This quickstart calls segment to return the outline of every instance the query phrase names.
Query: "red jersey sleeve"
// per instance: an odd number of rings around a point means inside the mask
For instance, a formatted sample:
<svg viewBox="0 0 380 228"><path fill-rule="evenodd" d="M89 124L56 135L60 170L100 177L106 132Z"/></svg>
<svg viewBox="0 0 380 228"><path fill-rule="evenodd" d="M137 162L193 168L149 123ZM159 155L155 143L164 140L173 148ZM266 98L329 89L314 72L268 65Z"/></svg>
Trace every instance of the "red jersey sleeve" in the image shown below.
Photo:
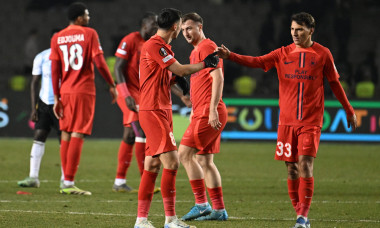
<svg viewBox="0 0 380 228"><path fill-rule="evenodd" d="M49 59L52 60L60 60L60 57L58 52L57 39L58 34L57 33L52 37L51 42L51 53Z"/></svg>
<svg viewBox="0 0 380 228"><path fill-rule="evenodd" d="M92 37L92 55L93 59L96 55L100 54L103 54L103 52L99 39L98 35L96 31L92 29L93 30L91 30L93 34Z"/></svg>
<svg viewBox="0 0 380 228"><path fill-rule="evenodd" d="M151 43L147 49L147 51L152 58L159 64L161 68L165 68L177 61L174 57L174 53L172 51L167 45L163 45L158 43Z"/></svg>
<svg viewBox="0 0 380 228"><path fill-rule="evenodd" d="M201 47L200 56L200 60L202 61L210 54L214 53L217 47L217 46L214 42L210 41ZM223 61L220 57L220 60L216 68L223 68ZM214 70L212 69L214 68L210 68L210 71Z"/></svg>
<svg viewBox="0 0 380 228"><path fill-rule="evenodd" d="M131 36L127 36L123 38L118 47L116 51L115 56L126 60L129 60L133 51L134 42L131 40Z"/></svg>
<svg viewBox="0 0 380 228"><path fill-rule="evenodd" d="M253 68L261 68L265 71L267 71L275 66L276 62L278 62L280 58L281 49L277 49L265 55L257 57L241 55L231 52L229 58L230 60L242 65Z"/></svg>
<svg viewBox="0 0 380 228"><path fill-rule="evenodd" d="M336 69L334 62L333 57L330 51L327 48L326 58L323 70L323 75L327 78L329 82L334 81L338 81L339 77L340 77Z"/></svg>

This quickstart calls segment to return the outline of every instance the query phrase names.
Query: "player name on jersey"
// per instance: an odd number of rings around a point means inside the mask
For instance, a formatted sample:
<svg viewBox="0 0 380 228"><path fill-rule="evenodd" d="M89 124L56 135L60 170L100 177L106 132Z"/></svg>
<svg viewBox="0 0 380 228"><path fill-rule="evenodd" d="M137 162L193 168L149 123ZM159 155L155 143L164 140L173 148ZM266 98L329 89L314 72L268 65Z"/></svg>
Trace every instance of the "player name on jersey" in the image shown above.
<svg viewBox="0 0 380 228"><path fill-rule="evenodd" d="M69 43L81 41L84 41L84 34L74 34L72 35L62 36L58 37L57 42L59 44Z"/></svg>

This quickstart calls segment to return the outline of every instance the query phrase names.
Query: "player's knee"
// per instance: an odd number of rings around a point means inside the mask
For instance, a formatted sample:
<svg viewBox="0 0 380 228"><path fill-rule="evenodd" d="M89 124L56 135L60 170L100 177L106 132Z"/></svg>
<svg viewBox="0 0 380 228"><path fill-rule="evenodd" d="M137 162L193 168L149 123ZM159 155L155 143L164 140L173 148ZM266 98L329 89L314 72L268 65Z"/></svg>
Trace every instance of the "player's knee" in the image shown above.
<svg viewBox="0 0 380 228"><path fill-rule="evenodd" d="M152 161L148 163L145 163L144 165L144 169L150 172L158 173L160 171L161 163L158 161Z"/></svg>
<svg viewBox="0 0 380 228"><path fill-rule="evenodd" d="M171 160L170 162L166 162L166 164L164 164L164 168L167 169L174 170L178 170L179 166L179 160L175 159Z"/></svg>
<svg viewBox="0 0 380 228"><path fill-rule="evenodd" d="M133 136L126 136L128 137L124 137L123 140L124 142L130 145L133 145L135 142L135 137Z"/></svg>
<svg viewBox="0 0 380 228"><path fill-rule="evenodd" d="M40 129L39 129L35 131L34 138L35 141L45 142L47 138L49 131Z"/></svg>

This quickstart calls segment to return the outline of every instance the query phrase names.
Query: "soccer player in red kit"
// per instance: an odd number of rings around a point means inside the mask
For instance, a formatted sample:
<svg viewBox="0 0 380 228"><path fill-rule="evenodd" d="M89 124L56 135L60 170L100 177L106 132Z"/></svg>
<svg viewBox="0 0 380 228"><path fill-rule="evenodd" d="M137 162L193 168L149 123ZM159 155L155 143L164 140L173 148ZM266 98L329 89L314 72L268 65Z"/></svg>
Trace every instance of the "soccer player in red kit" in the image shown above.
<svg viewBox="0 0 380 228"><path fill-rule="evenodd" d="M313 166L319 144L323 119L324 105L324 91L323 80L327 79L333 92L346 111L348 126L354 130L357 126L356 116L339 81L339 75L335 67L333 59L329 49L310 39L315 30L315 20L310 14L302 12L291 16L291 33L294 43L277 49L266 55L258 57L245 56L230 52L225 46L218 47L218 54L221 58L230 60L245 66L256 68L261 68L266 71L276 66L279 82L279 100L280 114L278 128L277 145L275 159L285 161L288 174L288 192L293 206L297 214L297 219L294 227L310 227L310 223L307 217L310 207L314 189Z"/></svg>
<svg viewBox="0 0 380 228"><path fill-rule="evenodd" d="M178 152L181 162L185 168L195 197L195 205L191 208L190 212L183 216L181 220L227 220L228 216L224 204L222 190L221 176L213 160L214 154L219 153L220 145L220 135L227 121L227 108L222 100L223 84L223 61L220 61L216 69L204 69L191 75L190 82L190 93L193 106L190 118L191 122L182 138ZM190 56L190 64L200 63L206 56L214 52L217 46L214 42L206 38L203 29L203 19L196 13L188 13L183 16L182 33L188 43L192 44L194 48ZM213 210L207 200L205 182L212 202Z"/></svg>
<svg viewBox="0 0 380 228"><path fill-rule="evenodd" d="M118 164L116 177L113 187L113 191L118 192L135 192L132 188L126 184L126 180L125 178L132 159L132 153L134 143L135 145L135 154L141 176L144 169L145 147L146 138L138 120L138 105L140 95L139 88L139 66L141 47L150 37L156 33L157 29L157 15L153 13L146 13L141 20L141 27L140 31L133 32L124 37L121 41L115 54L116 58L115 68L114 70L117 83L118 97L117 102L123 113L123 121L124 129L123 138L120 145L118 155Z"/></svg>
<svg viewBox="0 0 380 228"><path fill-rule="evenodd" d="M54 93L54 105L53 109L55 114L60 121L60 128L62 132L60 154L61 152L61 160L64 176L64 182L62 183L60 192L63 194L70 194L91 195L91 192L79 189L74 184L74 179L79 163L85 134L90 136L92 129L95 104L95 86L94 81L95 77L93 63L94 61L99 71L110 86L111 95L116 99L116 92L114 83L103 56L103 52L99 42L98 34L94 29L87 27L90 18L88 8L82 3L74 3L69 6L68 12L69 26L54 35L51 41L52 80Z"/></svg>
<svg viewBox="0 0 380 228"><path fill-rule="evenodd" d="M138 120L138 110L140 93L139 90L139 66L141 47L150 37L156 33L157 29L157 14L148 11L143 17L141 21L141 27L140 31L133 32L124 37L121 41L115 54L116 58L115 68L115 72L117 84L118 96L117 102L123 113L124 132L122 141L119 148L117 173L113 187L113 191L118 192L128 192L133 193L137 191L126 184L126 177L129 166L132 159L132 153L134 143L135 145L135 154L141 176L144 170L145 148L146 138ZM186 91L176 87L176 85L172 85L171 89L186 105L191 107L190 99L185 95ZM154 193L160 192L160 188L156 186Z"/></svg>
<svg viewBox="0 0 380 228"><path fill-rule="evenodd" d="M144 170L139 187L138 200L138 211L135 228L154 227L147 219L153 195L154 185L162 163L163 169L161 180L161 191L165 213L165 228L193 227L184 223L177 218L175 211L175 198L176 194L175 185L176 176L179 163L175 139L173 134L172 117L172 107L170 87L174 80L172 73L180 77L194 73L209 67L216 67L219 61L214 53L208 56L201 63L182 65L176 60L169 44L172 40L177 38L181 28L181 12L175 9L168 8L162 10L158 17L158 29L157 34L153 36L143 44L141 51L140 62L140 98L139 117L140 123L146 135L146 156L144 166Z"/></svg>

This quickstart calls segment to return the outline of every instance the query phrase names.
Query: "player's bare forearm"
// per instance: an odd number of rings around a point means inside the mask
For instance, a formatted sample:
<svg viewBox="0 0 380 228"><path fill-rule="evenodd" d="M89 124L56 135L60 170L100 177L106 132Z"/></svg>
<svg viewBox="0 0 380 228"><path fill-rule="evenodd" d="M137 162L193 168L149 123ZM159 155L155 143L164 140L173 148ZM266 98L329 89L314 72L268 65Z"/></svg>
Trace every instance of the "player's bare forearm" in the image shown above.
<svg viewBox="0 0 380 228"><path fill-rule="evenodd" d="M218 68L213 71L210 74L213 79L212 84L212 91L210 104L209 123L215 130L219 130L221 126L217 109L219 102L222 96L223 86L223 76L222 69Z"/></svg>
<svg viewBox="0 0 380 228"><path fill-rule="evenodd" d="M223 88L223 82L224 82L222 69L220 68L216 68L218 69L213 70L210 74L213 80L212 83L212 92L210 104L210 109L217 109L217 107L222 96Z"/></svg>
<svg viewBox="0 0 380 228"><path fill-rule="evenodd" d="M127 60L117 57L116 58L116 63L115 61L114 71L117 84L126 82L125 81L126 75L124 75L124 68L125 70L127 64Z"/></svg>
<svg viewBox="0 0 380 228"><path fill-rule="evenodd" d="M169 70L178 76L184 77L184 76L192 74L204 69L204 65L203 62L195 64L187 64L183 65L176 61L168 67L168 71Z"/></svg>
<svg viewBox="0 0 380 228"><path fill-rule="evenodd" d="M31 85L31 109L34 110L36 109L36 102L38 98L38 93L37 86L38 88L39 78L42 76L40 75L33 75Z"/></svg>

